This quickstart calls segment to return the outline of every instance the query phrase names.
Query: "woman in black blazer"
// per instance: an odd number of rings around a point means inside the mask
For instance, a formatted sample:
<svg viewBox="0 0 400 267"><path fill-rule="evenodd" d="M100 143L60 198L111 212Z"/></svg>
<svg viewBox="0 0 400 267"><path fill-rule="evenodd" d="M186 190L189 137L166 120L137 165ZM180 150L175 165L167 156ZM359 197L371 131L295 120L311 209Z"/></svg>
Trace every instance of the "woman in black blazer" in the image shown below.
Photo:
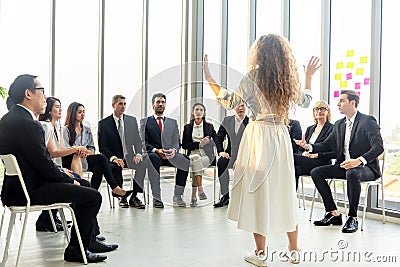
<svg viewBox="0 0 400 267"><path fill-rule="evenodd" d="M325 101L321 100L315 103L313 107L313 114L314 120L316 124L309 126L306 131L304 137L307 143L313 144L325 141L325 140L333 130L333 126L330 122L331 118L330 107ZM336 156L336 151L313 153L306 152L301 146L298 151L294 155L295 170L296 186L296 190L298 187L298 182L299 176L304 175L309 175L311 170L316 167L330 164L330 160Z"/></svg>
<svg viewBox="0 0 400 267"><path fill-rule="evenodd" d="M182 142L182 147L187 150L187 154L190 159L191 174L192 182L192 194L190 206L195 208L197 205L197 200L196 196L198 187L199 195L199 199L202 200L207 199L202 186L202 180L203 170L213 163L215 164L214 146L215 146L214 140L216 135L213 125L205 121L205 115L206 107L201 103L194 103L192 110L192 117L189 124L185 124L184 128Z"/></svg>

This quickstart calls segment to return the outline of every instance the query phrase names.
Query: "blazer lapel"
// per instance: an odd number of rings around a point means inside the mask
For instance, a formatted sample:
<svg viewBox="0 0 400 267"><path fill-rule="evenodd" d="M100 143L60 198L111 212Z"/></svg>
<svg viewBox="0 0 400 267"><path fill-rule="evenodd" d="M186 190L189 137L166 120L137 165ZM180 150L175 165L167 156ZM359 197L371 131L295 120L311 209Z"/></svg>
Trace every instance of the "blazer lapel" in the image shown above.
<svg viewBox="0 0 400 267"><path fill-rule="evenodd" d="M315 124L313 125L312 125L309 132L309 136L306 137L306 142L308 143L310 139L314 132L317 125ZM315 143L318 143L319 138L321 137L322 131L322 129L316 140L315 139Z"/></svg>
<svg viewBox="0 0 400 267"><path fill-rule="evenodd" d="M156 130L161 137L161 133L159 128L158 123L154 117L155 116L151 116L150 123L151 121L151 124ZM164 122L164 126L165 128L165 124Z"/></svg>
<svg viewBox="0 0 400 267"><path fill-rule="evenodd" d="M352 126L351 135L349 145L349 147L355 135L355 133L357 130L358 125L360 116L358 111L357 110L357 114L355 118L354 122Z"/></svg>

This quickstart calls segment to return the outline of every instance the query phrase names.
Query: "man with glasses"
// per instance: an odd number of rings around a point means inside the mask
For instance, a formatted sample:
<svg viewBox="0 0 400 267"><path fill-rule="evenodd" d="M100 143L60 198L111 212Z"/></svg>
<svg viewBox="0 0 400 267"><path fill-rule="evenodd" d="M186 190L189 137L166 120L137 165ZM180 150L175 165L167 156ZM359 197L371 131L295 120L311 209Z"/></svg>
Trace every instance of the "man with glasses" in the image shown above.
<svg viewBox="0 0 400 267"><path fill-rule="evenodd" d="M311 145L306 143L305 140L298 141L298 144L311 153L329 151L336 151L336 163L332 165L317 167L311 171L311 176L319 193L322 197L324 204L327 213L323 219L318 221L314 221L314 225L319 226L338 225L342 225L342 216L338 211L335 203L333 199L331 190L326 180L329 178L337 178L346 180L349 203L349 210L348 219L342 229L342 233L352 233L358 230L357 212L361 190L360 181L370 181L379 178L381 174L379 166L378 157L384 151L382 138L380 133L380 129L374 117L360 113L357 109L359 102L359 95L353 90L341 90L337 106L338 106L340 113L344 114L345 118L338 120L334 125L333 131L325 141L321 143Z"/></svg>
<svg viewBox="0 0 400 267"><path fill-rule="evenodd" d="M46 105L46 100L44 89L35 76L26 74L17 77L10 87L9 92L9 97L15 105L0 121L0 154L13 154L16 158L23 174L32 205L46 205L61 202L72 202L86 254L88 262L97 262L106 260L106 256L92 253L88 249L94 239L92 235L97 214L101 204L101 194L96 190L83 186L76 180L62 173L52 160L46 146L42 127L36 120L38 115L44 113ZM23 191L18 179L5 175L1 195L2 203L8 206L17 205L25 205L26 201ZM71 233L71 239L64 253L64 260L74 262L83 262L74 226Z"/></svg>

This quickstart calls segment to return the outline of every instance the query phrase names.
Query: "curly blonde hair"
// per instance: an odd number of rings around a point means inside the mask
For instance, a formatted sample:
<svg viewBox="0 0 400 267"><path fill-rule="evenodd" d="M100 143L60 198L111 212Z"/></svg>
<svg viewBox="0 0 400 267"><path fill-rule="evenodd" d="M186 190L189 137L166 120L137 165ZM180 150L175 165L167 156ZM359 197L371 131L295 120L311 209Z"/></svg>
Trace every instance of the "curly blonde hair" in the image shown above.
<svg viewBox="0 0 400 267"><path fill-rule="evenodd" d="M276 34L269 34L260 37L258 40L254 42L250 51L248 59L248 71L251 72L255 71L255 83L261 91L265 98L271 106L275 114L277 120L284 120L287 126L289 123L289 112L290 108L294 108L295 103L298 101L301 94L298 70L295 59L290 46L288 40L281 36Z"/></svg>

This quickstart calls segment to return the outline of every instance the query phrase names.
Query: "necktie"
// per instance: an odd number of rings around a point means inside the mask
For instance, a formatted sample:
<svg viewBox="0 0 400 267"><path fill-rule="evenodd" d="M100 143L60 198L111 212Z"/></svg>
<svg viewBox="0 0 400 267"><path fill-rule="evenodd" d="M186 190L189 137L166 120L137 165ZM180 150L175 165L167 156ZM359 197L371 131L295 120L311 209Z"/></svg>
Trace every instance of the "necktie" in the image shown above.
<svg viewBox="0 0 400 267"><path fill-rule="evenodd" d="M162 121L162 117L158 117L157 119L158 121L158 125L160 130L160 134L162 131L162 127L163 129L162 123L161 119Z"/></svg>
<svg viewBox="0 0 400 267"><path fill-rule="evenodd" d="M350 156L349 147L350 140L352 128L352 122L349 120L347 120L346 123L345 137L344 144L344 151L345 159L347 160L351 158Z"/></svg>
<svg viewBox="0 0 400 267"><path fill-rule="evenodd" d="M118 134L119 134L122 145L124 156L128 155L127 154L127 150L125 144L125 140L123 130L122 120L120 119L118 119Z"/></svg>

